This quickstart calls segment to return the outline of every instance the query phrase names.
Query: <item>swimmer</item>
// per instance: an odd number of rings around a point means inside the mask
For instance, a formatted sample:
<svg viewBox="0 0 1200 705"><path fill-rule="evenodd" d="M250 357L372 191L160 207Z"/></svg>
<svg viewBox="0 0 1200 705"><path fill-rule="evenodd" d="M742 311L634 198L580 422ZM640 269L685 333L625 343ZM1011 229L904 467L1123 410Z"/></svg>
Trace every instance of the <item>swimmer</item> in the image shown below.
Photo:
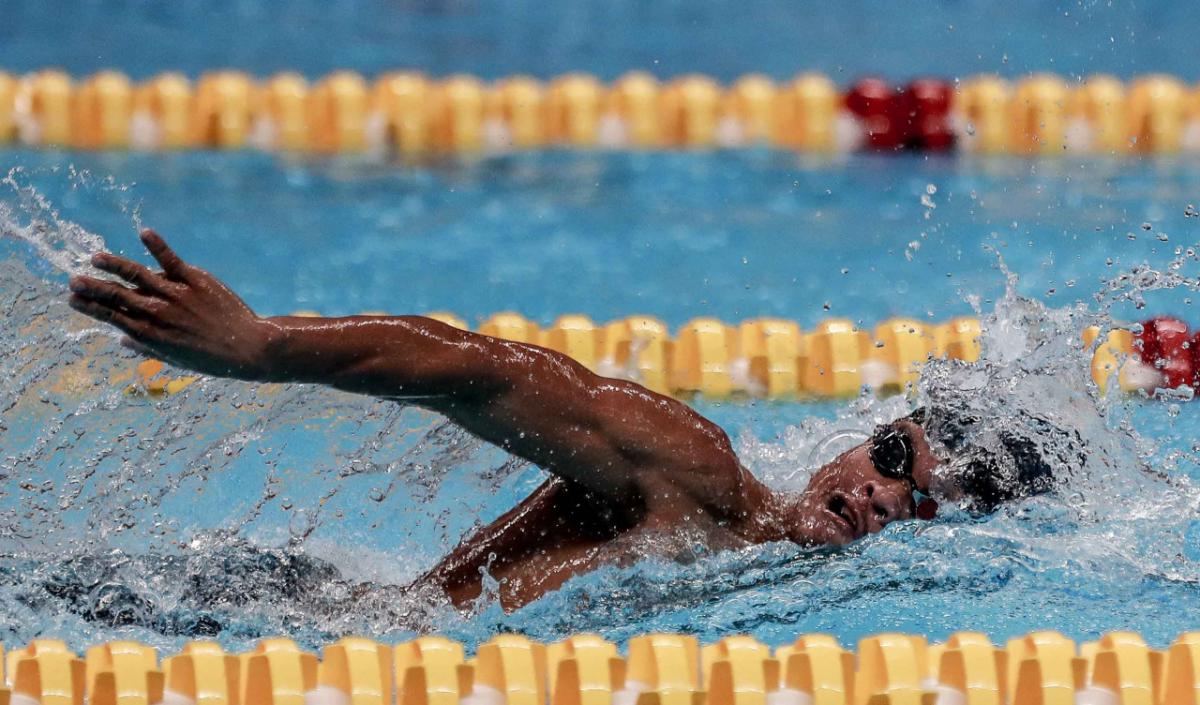
<svg viewBox="0 0 1200 705"><path fill-rule="evenodd" d="M124 332L123 345L176 366L209 375L255 382L311 383L416 405L442 414L472 434L544 469L550 476L535 492L493 523L466 538L419 582L439 587L456 606L468 605L482 593L484 571L498 581L502 607L513 610L560 586L571 577L630 557L641 546L669 546L669 541L638 541L650 537L686 536L689 545L698 540L715 550L786 540L805 546L844 545L897 521L934 516L934 495L986 513L1002 502L1049 490L1053 462L1032 439L1002 434L986 453L968 443L972 423L923 410L880 427L870 439L817 470L803 492L783 492L769 488L740 464L726 433L687 405L631 382L598 376L569 357L544 348L466 332L422 316L356 316L340 318L260 317L213 275L183 261L157 233L146 230L141 240L163 269L157 272L126 258L104 253L93 256L94 267L122 278L126 284L84 276L70 278L70 307ZM938 429L936 454L927 430Z"/></svg>

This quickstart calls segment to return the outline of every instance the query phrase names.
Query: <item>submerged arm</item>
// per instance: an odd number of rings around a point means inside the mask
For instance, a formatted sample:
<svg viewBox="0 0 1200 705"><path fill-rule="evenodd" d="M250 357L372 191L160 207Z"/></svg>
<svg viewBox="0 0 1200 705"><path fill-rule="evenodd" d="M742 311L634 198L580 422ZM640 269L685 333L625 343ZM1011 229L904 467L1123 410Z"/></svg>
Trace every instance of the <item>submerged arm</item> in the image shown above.
<svg viewBox="0 0 1200 705"><path fill-rule="evenodd" d="M321 383L352 392L410 401L442 413L475 435L637 511L630 501L671 501L671 497L644 497L645 490L682 493L720 514L739 515L746 505L744 492L753 481L739 466L724 432L685 405L629 382L600 377L564 355L536 346L506 341L465 331L419 316L314 319L290 317L260 318L214 276L181 261L159 236L146 230L142 240L163 267L161 274L114 255L97 255L94 265L124 278L132 287L87 277L73 277L71 305L79 311L124 330L128 347L206 374L256 381Z"/></svg>

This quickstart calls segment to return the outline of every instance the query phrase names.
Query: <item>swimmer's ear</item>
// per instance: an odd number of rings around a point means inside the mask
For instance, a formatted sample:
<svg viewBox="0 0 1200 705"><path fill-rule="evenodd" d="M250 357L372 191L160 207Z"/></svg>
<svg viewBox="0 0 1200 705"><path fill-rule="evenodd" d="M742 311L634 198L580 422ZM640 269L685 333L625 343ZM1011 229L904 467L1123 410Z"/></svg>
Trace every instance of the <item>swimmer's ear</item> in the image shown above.
<svg viewBox="0 0 1200 705"><path fill-rule="evenodd" d="M163 238L151 229L146 229L141 232L141 239L149 252L159 263L168 277L178 280L185 278L188 272L188 265L168 246Z"/></svg>

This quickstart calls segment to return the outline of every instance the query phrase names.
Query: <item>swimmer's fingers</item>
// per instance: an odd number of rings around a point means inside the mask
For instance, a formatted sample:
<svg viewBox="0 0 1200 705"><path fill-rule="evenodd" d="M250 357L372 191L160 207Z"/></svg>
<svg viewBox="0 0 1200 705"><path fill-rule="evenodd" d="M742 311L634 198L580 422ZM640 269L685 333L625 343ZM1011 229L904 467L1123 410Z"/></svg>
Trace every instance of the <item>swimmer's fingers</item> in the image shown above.
<svg viewBox="0 0 1200 705"><path fill-rule="evenodd" d="M124 347L144 356L151 357L155 356L155 353L147 346L131 337L127 335L120 340L120 344Z"/></svg>
<svg viewBox="0 0 1200 705"><path fill-rule="evenodd" d="M121 284L85 276L76 276L71 278L69 286L75 297L96 302L109 308L124 309L136 316L151 316L162 302L146 296Z"/></svg>
<svg viewBox="0 0 1200 705"><path fill-rule="evenodd" d="M74 293L67 301L71 308L101 322L114 325L130 336L139 336L144 335L148 327L145 321L136 319L121 311L91 299L86 298Z"/></svg>
<svg viewBox="0 0 1200 705"><path fill-rule="evenodd" d="M91 262L98 269L118 276L132 284L151 293L158 294L164 293L166 288L166 282L147 267L128 259L107 253L100 253L93 256Z"/></svg>
<svg viewBox="0 0 1200 705"><path fill-rule="evenodd" d="M146 229L141 232L141 240L149 252L159 262L168 278L175 280L183 280L187 278L190 268L165 242L162 237L152 230Z"/></svg>

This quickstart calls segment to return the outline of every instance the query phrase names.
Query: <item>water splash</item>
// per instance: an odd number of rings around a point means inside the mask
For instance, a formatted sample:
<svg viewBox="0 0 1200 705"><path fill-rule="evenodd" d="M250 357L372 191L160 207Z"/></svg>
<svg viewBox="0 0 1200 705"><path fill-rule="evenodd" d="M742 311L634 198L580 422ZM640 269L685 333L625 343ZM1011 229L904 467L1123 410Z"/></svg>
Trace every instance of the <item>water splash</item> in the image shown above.
<svg viewBox="0 0 1200 705"><path fill-rule="evenodd" d="M519 630L544 639L589 629L617 638L652 629L690 631L708 638L739 630L778 643L802 631L832 631L845 639L891 627L934 635L969 626L1005 633L1045 625L1046 610L1071 609L1093 624L1135 623L1140 609L1198 594L1200 568L1187 539L1198 509L1194 451L1179 450L1173 416L1149 437L1134 431L1144 416L1168 407L1097 394L1078 335L1085 325L1116 326L1105 312L1150 290L1195 290L1194 255L1184 247L1178 266L1137 268L1101 286L1096 306L1052 309L1016 294L1016 275L1002 270L1008 291L984 317L983 357L979 364L933 363L911 397L862 397L826 416L806 419L766 442L751 427L738 442L741 456L763 479L780 486L802 488L809 472L877 425L925 404L1009 423L1025 414L1049 419L1079 436L1087 449L1086 462L1055 491L980 519L955 513L932 523L903 523L840 552L774 545L712 555L698 549L688 564L652 559L583 576L512 615L490 602L463 616L407 585L471 528L503 510L534 486L540 474L467 436L433 414L319 388L204 380L171 397L149 397L129 374L138 359L117 346L114 333L73 314L63 303L63 273L90 272L87 260L105 241L60 212L19 170L4 179L0 215L0 308L4 313L0 360L0 623L12 625L2 639L16 643L45 632L67 637L74 644L126 636L171 649L187 638L214 635L234 649L268 633L289 633L309 647L350 632L394 640L431 628L475 643L498 631ZM65 170L70 194L103 200L127 224L140 225L126 187ZM964 625L962 605L986 597L995 609Z"/></svg>
<svg viewBox="0 0 1200 705"><path fill-rule="evenodd" d="M1146 265L1119 274L1100 288L1095 309L1082 304L1053 309L1017 293L1018 277L997 260L1007 287L991 312L981 312L982 354L977 363L937 359L925 367L917 389L907 398L880 400L866 395L830 419L812 419L786 431L781 445L749 440L742 443L742 457L767 478L797 489L805 484L786 482L790 467L816 451L815 467L861 439L877 424L922 406L945 418L980 418L969 441L993 456L1003 452L998 436L1008 433L1033 440L1045 458L1072 460L1056 463L1054 492L1011 504L982 519L955 511L932 523L884 532L852 549L885 561L899 575L937 574L936 581L913 592L974 592L961 584L988 583L987 573L999 569L1006 585L1016 578L1058 581L1072 598L1111 601L1115 595L1134 594L1138 600L1168 584L1194 595L1200 588L1200 565L1194 559L1196 517L1200 515L1200 488L1196 484L1197 452L1179 449L1190 433L1169 423L1148 437L1136 431L1136 420L1165 410L1168 420L1180 414L1176 398L1130 399L1115 392L1102 395L1090 376L1091 349L1082 345L1082 332L1090 325L1106 331L1124 326L1108 317L1110 307L1152 291L1195 291L1199 280L1184 271L1197 260L1189 249L1161 271ZM836 599L863 605L855 590L869 591L873 565L855 561L853 568L865 582L844 591L833 590ZM935 426L928 431L935 449L946 452ZM822 439L845 435L841 443L823 449ZM1005 620L1019 613L1011 604Z"/></svg>
<svg viewBox="0 0 1200 705"><path fill-rule="evenodd" d="M159 644L216 630L234 643L275 631L321 636L429 626L444 604L385 589L350 602L345 594L354 580L403 586L424 571L491 507L493 485L528 470L430 413L315 387L246 384L205 378L177 395L150 396L132 373L139 359L120 348L114 331L73 313L65 304L65 273L98 273L87 264L92 253L106 249L104 239L68 219L17 169L3 181L0 215L0 306L5 334L0 339L0 480L0 612L15 631L5 641L22 641L48 629L85 639L113 628ZM119 213L137 213L124 204L127 188L72 171L36 176L66 180L71 191L105 202L120 200ZM374 537L359 552L345 548L355 535ZM387 608L364 612L361 605L379 601L389 595ZM315 556L338 556L338 570ZM218 593L209 589L229 578L229 589ZM406 524L424 525L422 532L404 531Z"/></svg>
<svg viewBox="0 0 1200 705"><path fill-rule="evenodd" d="M73 167L43 169L32 175L23 167L13 167L0 182L0 192L5 196L0 202L0 236L16 239L31 247L39 259L66 274L84 273L100 274L88 266L91 255L104 250L104 241L102 237L67 219L33 183L31 177L46 173L60 176L71 192L86 197L102 199L111 205L111 210L121 214L139 230L142 226L139 203L131 200L129 186L119 183L112 177L97 177L89 172L77 170Z"/></svg>

